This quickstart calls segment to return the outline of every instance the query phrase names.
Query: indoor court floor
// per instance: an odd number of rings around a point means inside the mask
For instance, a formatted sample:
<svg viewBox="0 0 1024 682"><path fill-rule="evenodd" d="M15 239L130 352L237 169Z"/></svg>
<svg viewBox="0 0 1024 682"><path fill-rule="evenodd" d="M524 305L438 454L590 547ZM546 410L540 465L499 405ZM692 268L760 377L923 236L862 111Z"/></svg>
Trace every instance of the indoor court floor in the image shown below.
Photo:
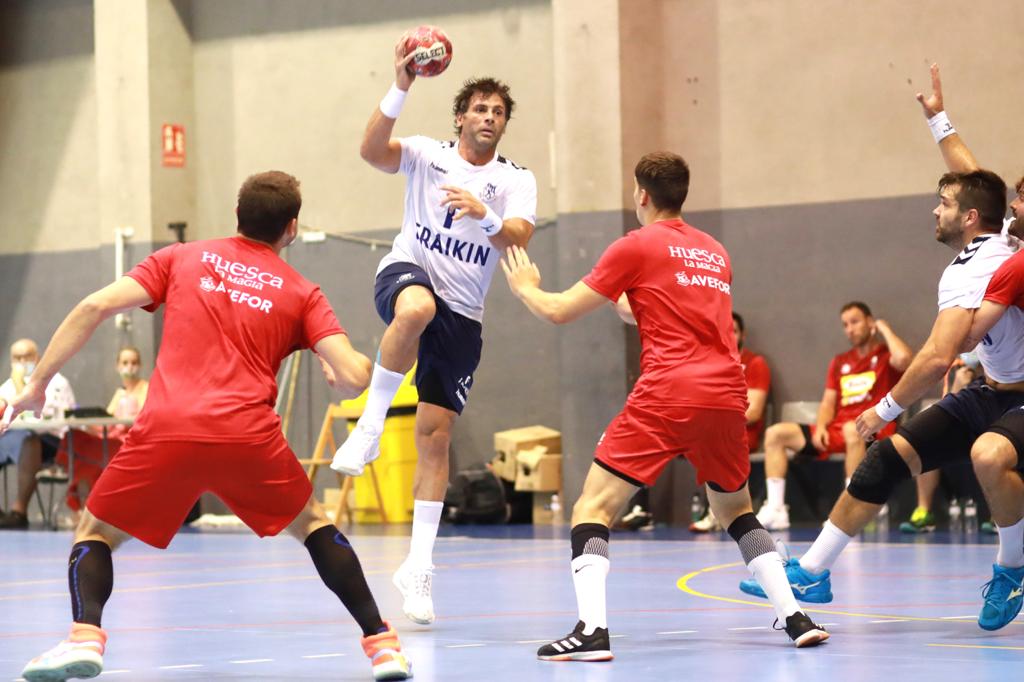
<svg viewBox="0 0 1024 682"><path fill-rule="evenodd" d="M695 538L684 530L612 534L608 604L614 661L609 663L551 663L534 659L537 646L570 631L576 620L566 527L443 527L436 547L434 591L438 621L430 628L407 623L389 576L407 552L406 528L385 532L362 526L348 531L385 617L397 625L418 681L457 681L820 680L1004 680L1017 673L1024 658L1024 628L1019 620L996 634L983 632L976 624L982 584L988 580L995 550L993 537L950 543L948 536L864 538L849 547L833 573L834 603L807 610L833 634L830 642L818 648L795 650L784 633L771 631L774 614L763 602L746 598L736 587L747 574L734 543L724 534ZM370 680L370 667L359 646L357 628L334 596L320 582L304 548L288 536L261 540L246 533L182 532L165 552L132 541L115 554L115 589L103 619L110 636L102 679L134 681L221 680ZM0 534L0 682L17 679L24 662L65 636L69 615L65 564L71 536L67 531ZM791 537L794 553L803 553L814 533L806 530Z"/></svg>

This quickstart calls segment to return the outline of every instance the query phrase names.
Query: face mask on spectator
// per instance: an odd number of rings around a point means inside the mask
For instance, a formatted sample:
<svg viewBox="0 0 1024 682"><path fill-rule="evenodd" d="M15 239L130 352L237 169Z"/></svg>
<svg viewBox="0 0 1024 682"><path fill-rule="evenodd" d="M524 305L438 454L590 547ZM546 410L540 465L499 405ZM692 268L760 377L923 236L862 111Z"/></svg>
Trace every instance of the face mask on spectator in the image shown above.
<svg viewBox="0 0 1024 682"><path fill-rule="evenodd" d="M12 363L14 368L21 370L24 377L29 377L32 373L36 367L36 363L32 361L27 361L25 362L18 362Z"/></svg>
<svg viewBox="0 0 1024 682"><path fill-rule="evenodd" d="M139 375L139 368L132 368L130 369L122 369L119 373L122 379L128 380L129 379L136 379Z"/></svg>

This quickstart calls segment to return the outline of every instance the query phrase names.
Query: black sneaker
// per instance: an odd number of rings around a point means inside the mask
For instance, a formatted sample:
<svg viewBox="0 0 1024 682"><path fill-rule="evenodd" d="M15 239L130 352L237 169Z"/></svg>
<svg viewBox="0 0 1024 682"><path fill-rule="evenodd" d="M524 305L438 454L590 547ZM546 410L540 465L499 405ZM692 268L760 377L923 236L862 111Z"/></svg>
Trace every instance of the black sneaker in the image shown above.
<svg viewBox="0 0 1024 682"><path fill-rule="evenodd" d="M27 530L28 526L28 521L27 517L24 513L12 510L0 517L0 530Z"/></svg>
<svg viewBox="0 0 1024 682"><path fill-rule="evenodd" d="M621 524L624 529L633 531L653 529L653 514L644 510L640 505L635 505L631 510L621 518Z"/></svg>
<svg viewBox="0 0 1024 682"><path fill-rule="evenodd" d="M584 623L580 620L572 632L561 639L554 641L539 648L537 654L538 659L550 661L609 661L614 658L610 650L609 636L607 628L597 628L591 635L583 635Z"/></svg>
<svg viewBox="0 0 1024 682"><path fill-rule="evenodd" d="M829 634L823 627L816 624L804 613L798 611L786 619L785 627L775 629L784 629L797 648L815 646L824 642L829 638Z"/></svg>

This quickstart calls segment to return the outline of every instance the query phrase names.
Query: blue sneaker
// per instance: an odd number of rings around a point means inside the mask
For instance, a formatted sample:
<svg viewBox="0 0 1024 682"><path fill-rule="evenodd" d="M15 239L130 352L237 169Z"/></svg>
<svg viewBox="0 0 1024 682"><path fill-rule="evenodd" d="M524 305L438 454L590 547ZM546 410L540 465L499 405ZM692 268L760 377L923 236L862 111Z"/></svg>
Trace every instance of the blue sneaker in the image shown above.
<svg viewBox="0 0 1024 682"><path fill-rule="evenodd" d="M780 553L785 559L785 570L794 595L797 600L808 603L829 603L834 599L831 590L830 571L826 570L819 574L812 574L801 567L798 558L788 558L788 552L780 546ZM741 591L747 594L761 598L767 599L767 595L756 578L752 577L741 581L739 586Z"/></svg>
<svg viewBox="0 0 1024 682"><path fill-rule="evenodd" d="M1012 621L1018 614L1024 601L1024 588L1021 583L1024 578L1024 567L1018 568L1008 568L993 564L993 579L985 584L982 593L984 603L978 621L979 626L985 630L992 631L1000 629Z"/></svg>

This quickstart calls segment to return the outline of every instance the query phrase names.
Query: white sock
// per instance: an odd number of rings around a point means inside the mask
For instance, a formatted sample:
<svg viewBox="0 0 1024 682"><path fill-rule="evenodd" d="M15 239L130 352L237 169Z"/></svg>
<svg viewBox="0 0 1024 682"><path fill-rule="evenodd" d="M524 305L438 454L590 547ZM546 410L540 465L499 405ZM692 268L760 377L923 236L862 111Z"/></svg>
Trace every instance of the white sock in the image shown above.
<svg viewBox="0 0 1024 682"><path fill-rule="evenodd" d="M1019 568L1024 566L1024 518L1011 526L1005 527L997 527L1000 542L996 562L1000 566L1007 568Z"/></svg>
<svg viewBox="0 0 1024 682"><path fill-rule="evenodd" d="M769 507L777 509L783 509L784 505L786 481L785 478L766 478L767 496L767 503Z"/></svg>
<svg viewBox="0 0 1024 682"><path fill-rule="evenodd" d="M800 566L814 575L830 569L852 538L828 520L825 524L809 550L800 559Z"/></svg>
<svg viewBox="0 0 1024 682"><path fill-rule="evenodd" d="M577 599L579 620L584 623L583 634L591 635L597 627L607 628L606 599L606 581L610 568L610 562L608 558L595 554L583 554L573 559L571 563L573 581Z"/></svg>
<svg viewBox="0 0 1024 682"><path fill-rule="evenodd" d="M382 430L386 415L393 399L404 379L404 374L389 370L375 363L368 391L367 401L362 414L358 421L360 425L374 427L377 431Z"/></svg>
<svg viewBox="0 0 1024 682"><path fill-rule="evenodd" d="M440 521L443 505L442 501L433 501L415 500L410 548L406 563L419 568L427 568L433 566L432 553Z"/></svg>
<svg viewBox="0 0 1024 682"><path fill-rule="evenodd" d="M781 623L785 624L785 619L800 610L785 572L783 560L777 552L773 551L755 557L747 566L751 573L762 587L773 606Z"/></svg>

